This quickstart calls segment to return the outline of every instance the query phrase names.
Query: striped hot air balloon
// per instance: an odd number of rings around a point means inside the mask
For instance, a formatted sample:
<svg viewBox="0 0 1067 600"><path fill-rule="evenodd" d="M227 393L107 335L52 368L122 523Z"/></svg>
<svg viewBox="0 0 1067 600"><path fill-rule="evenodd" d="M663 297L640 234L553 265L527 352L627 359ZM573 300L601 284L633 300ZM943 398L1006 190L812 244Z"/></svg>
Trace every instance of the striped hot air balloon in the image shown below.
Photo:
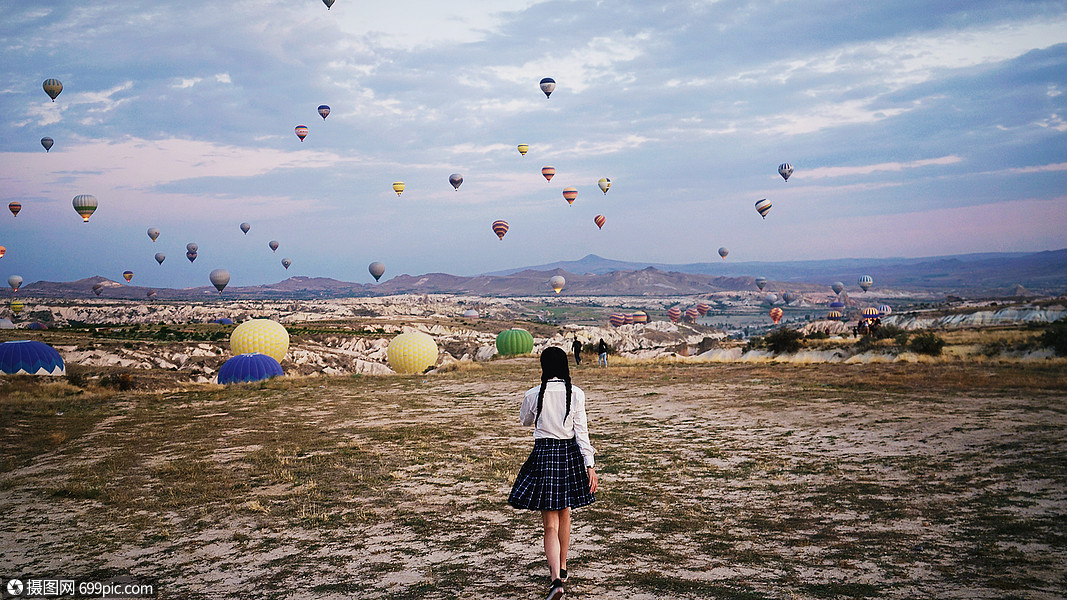
<svg viewBox="0 0 1067 600"><path fill-rule="evenodd" d="M556 83L553 78L547 77L540 80L540 89L546 96L548 99L556 87Z"/></svg>
<svg viewBox="0 0 1067 600"><path fill-rule="evenodd" d="M493 222L492 227L493 232L497 235L500 240L502 240L504 236L508 232L509 226L507 222L503 220L498 220Z"/></svg>
<svg viewBox="0 0 1067 600"><path fill-rule="evenodd" d="M326 104L318 106L317 111L324 120L328 117L331 111L330 107Z"/></svg>
<svg viewBox="0 0 1067 600"><path fill-rule="evenodd" d="M606 178L601 178L598 182L598 186L602 191L605 195L611 187L611 179L604 177Z"/></svg>
<svg viewBox="0 0 1067 600"><path fill-rule="evenodd" d="M609 317L609 322L613 327L617 327L622 326L625 322L625 315L621 313L612 313Z"/></svg>
<svg viewBox="0 0 1067 600"><path fill-rule="evenodd" d="M772 319L773 323L777 325L783 316L784 312L780 307L774 307L769 311L769 315Z"/></svg>
<svg viewBox="0 0 1067 600"><path fill-rule="evenodd" d="M534 344L533 336L526 330L521 328L514 328L502 331L496 337L496 345L498 354L505 356L512 356L532 353ZM478 316L476 311L474 316Z"/></svg>
<svg viewBox="0 0 1067 600"><path fill-rule="evenodd" d="M794 170L792 165L788 163L784 163L779 165L778 172L786 182L792 174Z"/></svg>
<svg viewBox="0 0 1067 600"><path fill-rule="evenodd" d="M648 322L648 315L643 311L636 311L632 313L633 323L638 324L644 324Z"/></svg>
<svg viewBox="0 0 1067 600"><path fill-rule="evenodd" d="M221 366L217 375L217 382L222 385L254 382L284 376L284 372L278 361L273 357L258 353L248 353L236 355L230 358Z"/></svg>
<svg viewBox="0 0 1067 600"><path fill-rule="evenodd" d="M98 201L93 195L83 194L74 197L72 203L75 210L82 218L84 222L88 222L91 215L94 213L98 206Z"/></svg>
<svg viewBox="0 0 1067 600"><path fill-rule="evenodd" d="M705 316L711 307L707 303L701 302L696 305L696 309L700 316Z"/></svg>
<svg viewBox="0 0 1067 600"><path fill-rule="evenodd" d="M517 147L518 151L521 155L525 156L529 149L529 145L527 144L519 144Z"/></svg>
<svg viewBox="0 0 1067 600"><path fill-rule="evenodd" d="M556 171L555 167L551 166L544 166L541 171L542 175L544 176L547 181L551 181Z"/></svg>
<svg viewBox="0 0 1067 600"><path fill-rule="evenodd" d="M602 215L598 215L594 218L594 223L598 226L601 230L606 221L606 218Z"/></svg>
<svg viewBox="0 0 1067 600"><path fill-rule="evenodd" d="M22 207L21 202L13 201L9 203L8 207L13 216L17 217L17 214L21 211Z"/></svg>
<svg viewBox="0 0 1067 600"><path fill-rule="evenodd" d="M686 309L685 314L686 319L691 320L689 321L694 321L700 316L698 310L694 307L690 307Z"/></svg>
<svg viewBox="0 0 1067 600"><path fill-rule="evenodd" d="M834 321L840 321L843 317L842 313L835 310L833 310L828 313L826 319Z"/></svg>
<svg viewBox="0 0 1067 600"><path fill-rule="evenodd" d="M129 270L127 270L122 273L124 279L128 282L130 282L133 276L133 272Z"/></svg>
<svg viewBox="0 0 1067 600"><path fill-rule="evenodd" d="M406 187L404 182L400 181L392 183L392 189L396 192L399 197Z"/></svg>
<svg viewBox="0 0 1067 600"><path fill-rule="evenodd" d="M44 91L52 100L54 102L56 98L63 90L63 84L58 79L50 78L44 81L42 85Z"/></svg>
<svg viewBox="0 0 1067 600"><path fill-rule="evenodd" d="M858 284L864 292L867 292L873 284L873 278L867 275L859 277Z"/></svg>
<svg viewBox="0 0 1067 600"><path fill-rule="evenodd" d="M868 307L863 309L861 313L863 317L868 319L879 318L880 314L877 308L872 307Z"/></svg>
<svg viewBox="0 0 1067 600"><path fill-rule="evenodd" d="M675 306L668 309L667 314L668 318L673 322L676 323L681 317L682 312L680 308Z"/></svg>
<svg viewBox="0 0 1067 600"><path fill-rule="evenodd" d="M755 203L755 207L758 213L765 219L767 214L772 207L772 203L765 198L760 200Z"/></svg>
<svg viewBox="0 0 1067 600"><path fill-rule="evenodd" d="M302 143L307 136L309 131L307 125L300 125L294 128L295 133Z"/></svg>
<svg viewBox="0 0 1067 600"><path fill-rule="evenodd" d="M878 307L878 310L881 316L885 316L889 315L892 311L891 307L887 304L883 304Z"/></svg>
<svg viewBox="0 0 1067 600"><path fill-rule="evenodd" d="M562 191L563 196L568 203L568 204L572 205L578 194L577 188L573 187L567 187Z"/></svg>
<svg viewBox="0 0 1067 600"><path fill-rule="evenodd" d="M632 313L624 313L624 324L628 324L631 325L635 323L634 318Z"/></svg>

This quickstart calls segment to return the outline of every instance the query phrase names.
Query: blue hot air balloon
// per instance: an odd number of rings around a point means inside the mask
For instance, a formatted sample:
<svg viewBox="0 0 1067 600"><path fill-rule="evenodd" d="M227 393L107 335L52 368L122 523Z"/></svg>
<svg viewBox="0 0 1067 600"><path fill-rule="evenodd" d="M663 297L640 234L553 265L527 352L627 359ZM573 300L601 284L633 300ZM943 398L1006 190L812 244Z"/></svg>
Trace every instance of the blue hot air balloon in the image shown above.
<svg viewBox="0 0 1067 600"><path fill-rule="evenodd" d="M7 341L0 345L0 372L7 374L53 375L60 376L65 374L65 368L64 361L54 348L42 342L30 340Z"/></svg>
<svg viewBox="0 0 1067 600"><path fill-rule="evenodd" d="M228 384L260 381L274 377L285 375L279 363L272 357L258 353L249 353L235 356L226 361L219 370L217 378L219 384Z"/></svg>

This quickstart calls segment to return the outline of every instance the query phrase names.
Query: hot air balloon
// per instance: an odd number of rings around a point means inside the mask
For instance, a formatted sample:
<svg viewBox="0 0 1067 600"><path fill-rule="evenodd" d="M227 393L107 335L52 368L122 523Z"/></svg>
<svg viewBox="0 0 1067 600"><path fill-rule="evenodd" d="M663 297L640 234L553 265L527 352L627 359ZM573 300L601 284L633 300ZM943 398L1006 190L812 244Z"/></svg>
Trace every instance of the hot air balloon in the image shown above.
<svg viewBox="0 0 1067 600"><path fill-rule="evenodd" d="M769 315L776 326L783 316L784 312L780 307L774 307L769 311Z"/></svg>
<svg viewBox="0 0 1067 600"><path fill-rule="evenodd" d="M839 282L835 282L831 285L831 289L837 294L840 295L845 288L845 286L842 282L838 281Z"/></svg>
<svg viewBox="0 0 1067 600"><path fill-rule="evenodd" d="M630 313L625 313L623 314L624 318L624 324L632 325L634 322L633 315Z"/></svg>
<svg viewBox="0 0 1067 600"><path fill-rule="evenodd" d="M568 203L568 204L572 205L578 194L577 188L573 187L567 187L562 191L563 196Z"/></svg>
<svg viewBox="0 0 1067 600"><path fill-rule="evenodd" d="M542 175L544 176L547 181L551 181L556 171L555 167L551 166L544 166L541 171Z"/></svg>
<svg viewBox="0 0 1067 600"><path fill-rule="evenodd" d="M763 290L767 284L768 280L764 277L757 277L755 282L759 290L763 292Z"/></svg>
<svg viewBox="0 0 1067 600"><path fill-rule="evenodd" d="M286 270L291 266L292 262L289 258L283 258L281 262L282 265Z"/></svg>
<svg viewBox="0 0 1067 600"><path fill-rule="evenodd" d="M250 229L250 224L246 222L242 222L239 227L244 234L247 234Z"/></svg>
<svg viewBox="0 0 1067 600"><path fill-rule="evenodd" d="M688 307L685 312L685 317L689 320L695 322L698 317L699 317L699 313L695 307Z"/></svg>
<svg viewBox="0 0 1067 600"><path fill-rule="evenodd" d="M301 142L305 139L308 134L308 127L304 125L300 125L295 128L295 133Z"/></svg>
<svg viewBox="0 0 1067 600"><path fill-rule="evenodd" d="M186 256L189 261L191 263L195 261L197 257L197 253L195 252L188 252L187 250Z"/></svg>
<svg viewBox="0 0 1067 600"><path fill-rule="evenodd" d="M104 287L103 284L98 282L92 286L92 291L98 296L100 296Z"/></svg>
<svg viewBox="0 0 1067 600"><path fill-rule="evenodd" d="M383 263L375 261L370 264L368 268L371 275L374 277L375 281L379 281L381 277L385 271L385 266Z"/></svg>
<svg viewBox="0 0 1067 600"><path fill-rule="evenodd" d="M58 80L50 77L43 82L42 86L46 94L51 98L53 102L63 89L63 84Z"/></svg>
<svg viewBox="0 0 1067 600"><path fill-rule="evenodd" d="M724 247L720 247L718 250L718 253L722 259L725 259L729 252L728 248Z"/></svg>
<svg viewBox="0 0 1067 600"><path fill-rule="evenodd" d="M796 299L796 295L792 292L788 291L782 294L782 298L787 305L792 303Z"/></svg>
<svg viewBox="0 0 1067 600"><path fill-rule="evenodd" d="M638 324L644 324L648 322L648 315L643 311L636 311L632 313L633 323Z"/></svg>
<svg viewBox="0 0 1067 600"><path fill-rule="evenodd" d="M130 282L133 276L133 272L129 270L127 270L122 273L124 279L128 282Z"/></svg>
<svg viewBox="0 0 1067 600"><path fill-rule="evenodd" d="M198 244L191 242L187 244L186 249L187 247L187 252L191 253L195 253L194 254L198 252Z"/></svg>
<svg viewBox="0 0 1067 600"><path fill-rule="evenodd" d="M268 245L272 251L272 252L277 250L280 244L276 240L273 240L269 241Z"/></svg>
<svg viewBox="0 0 1067 600"><path fill-rule="evenodd" d="M392 184L392 188L397 194L399 197L405 189L405 184L401 181L397 181Z"/></svg>
<svg viewBox="0 0 1067 600"><path fill-rule="evenodd" d="M92 195L83 194L74 197L72 204L77 213L81 216L84 222L88 222L89 218L95 211L97 209L98 203L97 199Z"/></svg>
<svg viewBox="0 0 1067 600"><path fill-rule="evenodd" d="M13 201L9 203L8 207L10 211L13 215L17 217L17 214L21 211L22 207L21 202Z"/></svg>
<svg viewBox="0 0 1067 600"><path fill-rule="evenodd" d="M863 309L861 313L864 318L868 319L879 318L880 314L877 308L872 307L868 307Z"/></svg>
<svg viewBox="0 0 1067 600"><path fill-rule="evenodd" d="M858 284L864 292L867 292L873 284L873 278L867 275L859 277Z"/></svg>
<svg viewBox="0 0 1067 600"><path fill-rule="evenodd" d="M497 235L501 241L507 232L509 228L509 226L507 222L503 220L498 220L493 222L492 227L493 232Z"/></svg>
<svg viewBox="0 0 1067 600"><path fill-rule="evenodd" d="M16 315L22 312L24 308L24 303L18 300L15 300L10 303L9 307L12 311Z"/></svg>
<svg viewBox="0 0 1067 600"><path fill-rule="evenodd" d="M8 285L12 288L13 292L17 292L23 281L22 277L18 275L11 275L8 279Z"/></svg>
<svg viewBox="0 0 1067 600"><path fill-rule="evenodd" d="M233 325L234 321L232 319L225 317L216 319L211 322L215 324L226 325Z"/></svg>
<svg viewBox="0 0 1067 600"><path fill-rule="evenodd" d="M412 331L397 336L391 340L387 348L387 360L390 367L399 374L414 374L424 372L435 364L439 353L436 343L432 337L422 332Z"/></svg>
<svg viewBox="0 0 1067 600"><path fill-rule="evenodd" d="M841 312L833 310L828 313L826 319L834 321L840 321L843 316Z"/></svg>
<svg viewBox="0 0 1067 600"><path fill-rule="evenodd" d="M468 318L478 318L479 314L478 310L474 309L468 309L463 313L463 317Z"/></svg>
<svg viewBox="0 0 1067 600"><path fill-rule="evenodd" d="M609 178L601 178L598 182L598 186L602 191L605 195L611 187L611 182Z"/></svg>
<svg viewBox="0 0 1067 600"><path fill-rule="evenodd" d="M457 173L454 173L449 176L449 182L454 188L457 192L463 182L463 178L461 174Z"/></svg>
<svg viewBox="0 0 1067 600"><path fill-rule="evenodd" d="M527 144L520 144L516 147L521 155L525 156L529 149L529 145Z"/></svg>
<svg viewBox="0 0 1067 600"><path fill-rule="evenodd" d="M152 227L147 230L147 234L154 243L160 234L160 229Z"/></svg>
<svg viewBox="0 0 1067 600"><path fill-rule="evenodd" d="M788 163L784 163L779 166L778 171L786 182L792 174L794 170L793 166Z"/></svg>
<svg viewBox="0 0 1067 600"><path fill-rule="evenodd" d="M323 3L327 6L328 10L331 8L335 1L336 0L323 0Z"/></svg>
<svg viewBox="0 0 1067 600"><path fill-rule="evenodd" d="M777 295L772 293L764 295L763 300L766 304L771 305L775 304L779 299Z"/></svg>
<svg viewBox="0 0 1067 600"><path fill-rule="evenodd" d="M215 269L209 273L209 281L215 286L217 290L221 293L230 281L230 275L228 271L224 269Z"/></svg>
<svg viewBox="0 0 1067 600"><path fill-rule="evenodd" d="M682 312L680 308L676 306L669 308L666 314L671 321L676 323L681 317Z"/></svg>
<svg viewBox="0 0 1067 600"><path fill-rule="evenodd" d="M325 120L331 112L330 106L324 104L319 106L317 110L319 115Z"/></svg>
<svg viewBox="0 0 1067 600"><path fill-rule="evenodd" d="M594 222L598 227L599 228L603 229L602 228L606 221L606 218L602 215L598 215L594 218Z"/></svg>
<svg viewBox="0 0 1067 600"><path fill-rule="evenodd" d="M840 301L834 301L829 304L831 309L836 310L843 310L845 306L845 303Z"/></svg>
<svg viewBox="0 0 1067 600"><path fill-rule="evenodd" d="M705 316L711 307L707 303L701 302L696 305L696 309L700 316Z"/></svg>
<svg viewBox="0 0 1067 600"><path fill-rule="evenodd" d="M264 354L256 353L247 353L231 357L220 367L217 377L217 382L222 385L262 381L275 377L284 376L284 372L277 360Z"/></svg>
<svg viewBox="0 0 1067 600"><path fill-rule="evenodd" d="M254 353L260 353L271 357L280 363L284 358L289 347L290 337L285 327L275 321L267 319L252 319L237 326L230 335L230 350L235 355Z"/></svg>
<svg viewBox="0 0 1067 600"><path fill-rule="evenodd" d="M6 253L6 247L2 246L0 246L0 258L2 258Z"/></svg>
<svg viewBox="0 0 1067 600"><path fill-rule="evenodd" d="M152 299L153 299L157 296L157 292L154 290L148 290L146 293L147 298Z"/></svg>
<svg viewBox="0 0 1067 600"><path fill-rule="evenodd" d="M551 286L554 290L556 294L559 294L561 290L562 290L566 283L565 278L560 275L556 275L550 278L549 282Z"/></svg>
<svg viewBox="0 0 1067 600"><path fill-rule="evenodd" d="M165 258L165 254L161 252L157 253L156 253L154 257L158 264L160 264L160 265L164 262Z"/></svg>
<svg viewBox="0 0 1067 600"><path fill-rule="evenodd" d="M619 327L625 324L625 315L622 313L612 313L609 317L609 322L612 327Z"/></svg>
<svg viewBox="0 0 1067 600"><path fill-rule="evenodd" d="M887 304L883 304L878 307L878 310L881 316L885 316L889 315L892 311L891 307Z"/></svg>
<svg viewBox="0 0 1067 600"><path fill-rule="evenodd" d="M533 336L526 330L519 328L514 328L501 331L496 338L496 346L498 354L505 356L512 356L532 353L534 344Z"/></svg>
<svg viewBox="0 0 1067 600"><path fill-rule="evenodd" d="M17 340L0 343L0 373L15 375L19 374L61 376L65 374L65 366L62 358L54 348L45 343L33 340Z"/></svg>
<svg viewBox="0 0 1067 600"><path fill-rule="evenodd" d="M545 77L540 82L540 88L542 92L546 94L546 98L549 98L551 94L556 88L556 84L553 78Z"/></svg>
<svg viewBox="0 0 1067 600"><path fill-rule="evenodd" d="M764 219L771 208L773 204L765 198L760 200L755 203L755 207L757 211Z"/></svg>
<svg viewBox="0 0 1067 600"><path fill-rule="evenodd" d="M46 150L47 153L50 149L54 144L53 138L49 137L43 137L41 140L41 144Z"/></svg>

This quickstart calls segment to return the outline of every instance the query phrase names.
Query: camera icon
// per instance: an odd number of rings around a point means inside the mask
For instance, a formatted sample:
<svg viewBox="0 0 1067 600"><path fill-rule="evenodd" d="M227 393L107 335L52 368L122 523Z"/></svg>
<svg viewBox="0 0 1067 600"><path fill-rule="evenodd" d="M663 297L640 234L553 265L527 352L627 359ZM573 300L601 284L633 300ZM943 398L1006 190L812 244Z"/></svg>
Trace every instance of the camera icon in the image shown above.
<svg viewBox="0 0 1067 600"><path fill-rule="evenodd" d="M13 596L18 596L22 594L24 590L24 586L21 580L17 579L12 579L7 582L6 589L7 593Z"/></svg>

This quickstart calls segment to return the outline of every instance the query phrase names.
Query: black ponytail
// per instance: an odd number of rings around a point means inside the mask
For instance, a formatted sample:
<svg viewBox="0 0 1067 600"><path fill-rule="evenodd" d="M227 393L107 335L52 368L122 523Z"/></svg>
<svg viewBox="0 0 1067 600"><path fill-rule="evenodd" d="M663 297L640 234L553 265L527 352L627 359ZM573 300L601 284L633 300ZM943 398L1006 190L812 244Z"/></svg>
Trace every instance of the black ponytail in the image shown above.
<svg viewBox="0 0 1067 600"><path fill-rule="evenodd" d="M538 393L537 408L535 418L536 425L542 411L545 388L549 379L561 379L565 382L566 394L566 410L563 421L568 417L571 406L572 386L569 371L569 366L566 352L560 348L554 347L548 347L540 354L540 361L542 368L541 383Z"/></svg>

